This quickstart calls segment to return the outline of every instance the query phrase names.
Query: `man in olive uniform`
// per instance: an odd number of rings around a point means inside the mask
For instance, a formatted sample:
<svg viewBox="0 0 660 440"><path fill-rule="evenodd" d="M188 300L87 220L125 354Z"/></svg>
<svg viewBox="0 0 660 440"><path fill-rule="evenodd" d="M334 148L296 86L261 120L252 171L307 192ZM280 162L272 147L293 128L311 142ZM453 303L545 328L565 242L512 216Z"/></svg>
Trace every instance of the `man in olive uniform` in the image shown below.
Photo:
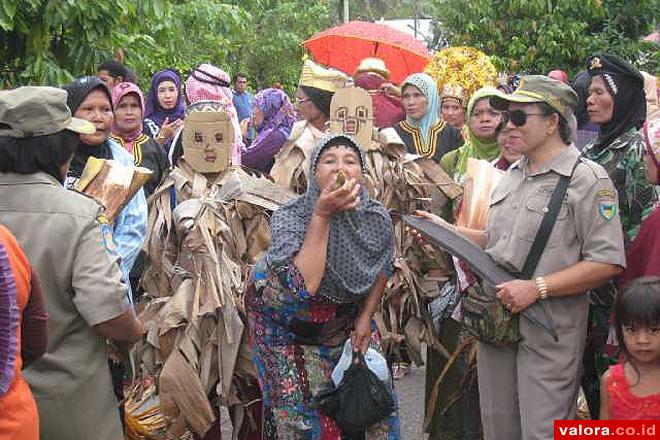
<svg viewBox="0 0 660 440"><path fill-rule="evenodd" d="M121 440L123 436L107 362L107 345L103 337L123 343L136 341L143 331L126 300L127 286L123 284L111 232L100 206L90 197L64 189L63 184L80 133L91 134L96 130L92 123L72 117L66 104L67 92L49 87L23 87L0 93L0 220L16 237L41 281L48 315L48 352L25 371L39 410L41 439L53 440L87 439L104 440Z"/></svg>

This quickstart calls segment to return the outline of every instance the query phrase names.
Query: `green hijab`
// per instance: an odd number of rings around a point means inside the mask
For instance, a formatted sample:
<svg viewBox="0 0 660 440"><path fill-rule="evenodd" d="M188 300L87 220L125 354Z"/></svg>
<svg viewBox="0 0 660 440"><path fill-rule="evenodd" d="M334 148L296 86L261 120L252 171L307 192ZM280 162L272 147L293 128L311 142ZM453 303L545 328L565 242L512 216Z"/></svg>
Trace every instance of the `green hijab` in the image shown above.
<svg viewBox="0 0 660 440"><path fill-rule="evenodd" d="M456 179L465 174L467 167L468 158L482 159L490 161L495 159L499 156L500 152L498 143L496 139L489 141L483 141L476 136L469 127L469 120L472 114L474 107L479 100L502 94L497 89L487 86L476 91L471 97L468 103L467 109L468 131L468 138L463 146L444 155L441 159L441 166L448 174Z"/></svg>

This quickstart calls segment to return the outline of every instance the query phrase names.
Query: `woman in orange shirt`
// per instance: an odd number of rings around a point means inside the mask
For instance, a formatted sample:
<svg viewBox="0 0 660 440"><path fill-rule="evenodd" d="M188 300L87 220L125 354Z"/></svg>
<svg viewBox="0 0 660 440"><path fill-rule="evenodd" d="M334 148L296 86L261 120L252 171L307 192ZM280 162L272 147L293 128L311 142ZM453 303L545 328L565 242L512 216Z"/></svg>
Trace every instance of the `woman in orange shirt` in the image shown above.
<svg viewBox="0 0 660 440"><path fill-rule="evenodd" d="M38 281L29 264L25 255L9 230L0 224L0 440L39 440L39 428L37 408L31 392L21 372L22 367L35 360L45 353L47 344L46 329L47 316L44 310Z"/></svg>

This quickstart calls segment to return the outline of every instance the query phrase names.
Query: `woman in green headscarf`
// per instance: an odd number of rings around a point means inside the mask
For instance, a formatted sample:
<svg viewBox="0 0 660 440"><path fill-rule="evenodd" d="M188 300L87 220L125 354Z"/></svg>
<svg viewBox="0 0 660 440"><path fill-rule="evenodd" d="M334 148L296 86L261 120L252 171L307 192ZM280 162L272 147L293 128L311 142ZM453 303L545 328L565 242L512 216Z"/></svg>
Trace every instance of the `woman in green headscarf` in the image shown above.
<svg viewBox="0 0 660 440"><path fill-rule="evenodd" d="M426 431L429 435L429 440L476 440L482 438L478 391L476 383L473 343L470 343L468 334L462 330L461 324L453 319L445 318L440 326L439 338L441 343L450 353L459 352L451 366L447 366L447 359L434 350L428 350L427 359L425 397L426 407ZM501 121L501 114L490 106L489 97L502 94L494 88L485 87L478 90L469 100L467 109L468 121L468 138L463 146L444 155L439 162L442 167L457 182L462 183L467 167L468 158L482 159L492 161L498 157L500 153L496 130Z"/></svg>
<svg viewBox="0 0 660 440"><path fill-rule="evenodd" d="M468 138L463 146L444 155L441 159L440 164L445 171L459 183L466 171L468 158L482 159L491 161L497 158L500 152L497 140L496 129L501 120L501 114L490 106L489 98L501 94L498 90L492 87L483 87L475 92L468 102Z"/></svg>

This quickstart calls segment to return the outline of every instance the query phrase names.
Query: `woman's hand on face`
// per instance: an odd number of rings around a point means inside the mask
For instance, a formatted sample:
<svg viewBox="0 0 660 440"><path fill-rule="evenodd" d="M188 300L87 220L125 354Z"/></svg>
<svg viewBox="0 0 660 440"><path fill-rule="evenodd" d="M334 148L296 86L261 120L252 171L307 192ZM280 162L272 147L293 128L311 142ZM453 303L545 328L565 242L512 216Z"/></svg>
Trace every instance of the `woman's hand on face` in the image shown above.
<svg viewBox="0 0 660 440"><path fill-rule="evenodd" d="M359 193L360 189L360 185L354 177L347 181L339 188L335 190L335 180L332 180L322 191L317 202L315 209L315 214L323 218L328 219L338 212L349 210L357 207L360 201Z"/></svg>
<svg viewBox="0 0 660 440"><path fill-rule="evenodd" d="M518 313L525 309L538 300L538 293L534 281L528 280L512 280L496 286L497 290L497 296L503 305L509 309L513 314Z"/></svg>
<svg viewBox="0 0 660 440"><path fill-rule="evenodd" d="M368 350L371 339L371 325L370 320L359 317L356 323L355 328L351 335L351 342L354 352L359 351L364 354Z"/></svg>

